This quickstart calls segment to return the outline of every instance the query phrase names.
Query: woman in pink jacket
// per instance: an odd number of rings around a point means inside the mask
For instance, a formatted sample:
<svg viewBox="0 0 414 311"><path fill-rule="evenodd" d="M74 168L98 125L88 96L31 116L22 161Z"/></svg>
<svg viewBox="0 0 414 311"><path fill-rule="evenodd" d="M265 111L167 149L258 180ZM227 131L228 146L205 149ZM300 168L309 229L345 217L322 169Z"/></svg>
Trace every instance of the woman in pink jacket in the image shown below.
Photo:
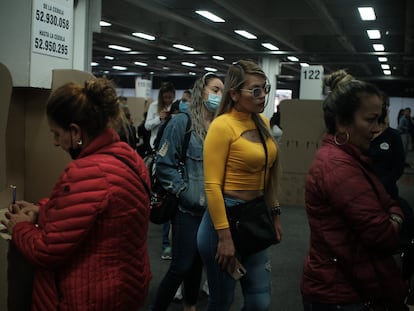
<svg viewBox="0 0 414 311"><path fill-rule="evenodd" d="M32 299L32 310L85 310L132 311L142 305L146 297L151 276L146 242L149 216L149 177L143 161L129 145L121 141L113 125L117 123L120 110L115 89L109 81L104 79L93 79L82 85L71 83L64 85L55 91L48 100L46 111L54 145L69 153L73 160L65 169L54 186L49 200L43 206L36 206L24 201L18 201L12 207L13 213L7 214L8 220L3 221L12 235L12 241L18 249L36 268Z"/></svg>
<svg viewBox="0 0 414 311"><path fill-rule="evenodd" d="M388 194L373 170L366 155L372 139L380 130L378 120L381 115L383 102L380 91L371 84L356 80L342 70L332 74L325 81L331 90L323 104L324 116L327 132L310 168L305 187L306 210L310 227L310 247L305 261L301 287L305 311L321 311L338 310L351 311L374 310L405 310L404 299L406 295L406 288L401 275L393 259L393 255L399 247L398 233L403 220L403 214L397 203Z"/></svg>

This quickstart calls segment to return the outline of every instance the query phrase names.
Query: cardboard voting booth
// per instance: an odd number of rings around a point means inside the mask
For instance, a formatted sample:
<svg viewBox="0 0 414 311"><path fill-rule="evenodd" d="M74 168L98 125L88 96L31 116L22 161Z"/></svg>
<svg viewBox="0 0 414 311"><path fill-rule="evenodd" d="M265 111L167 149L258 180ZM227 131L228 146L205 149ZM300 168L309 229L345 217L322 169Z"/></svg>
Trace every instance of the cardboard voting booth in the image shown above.
<svg viewBox="0 0 414 311"><path fill-rule="evenodd" d="M279 201L284 206L289 205L304 206L304 189L307 172L311 164L316 151L319 147L323 136L325 132L325 126L323 118L322 104L322 100L285 100L280 103L281 121L281 126L283 130L283 135L280 142L282 170L282 174L280 184L281 189Z"/></svg>

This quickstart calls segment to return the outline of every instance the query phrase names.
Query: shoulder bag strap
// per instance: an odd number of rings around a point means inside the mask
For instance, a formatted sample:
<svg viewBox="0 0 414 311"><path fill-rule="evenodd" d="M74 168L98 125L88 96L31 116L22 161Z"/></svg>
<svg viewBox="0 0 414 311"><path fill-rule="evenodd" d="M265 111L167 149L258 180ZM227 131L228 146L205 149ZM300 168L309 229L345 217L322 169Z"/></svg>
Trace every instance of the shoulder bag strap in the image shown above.
<svg viewBox="0 0 414 311"><path fill-rule="evenodd" d="M122 162L126 165L137 175L144 187L150 198L151 198L151 191L149 187L145 181L144 181L139 173L136 168L127 161L124 159L120 157L115 154L111 153L102 153L104 154L112 156L118 160Z"/></svg>
<svg viewBox="0 0 414 311"><path fill-rule="evenodd" d="M265 164L264 181L264 191L266 191L265 186L266 188L266 178L267 168L268 156L268 152L265 139L264 139L263 135L260 131L259 128L257 128L259 136L265 152Z"/></svg>
<svg viewBox="0 0 414 311"><path fill-rule="evenodd" d="M186 112L185 114L188 119L186 127L186 130L183 143L182 150L180 158L180 164L183 165L185 164L186 157L186 153L189 143L191 136L191 125L192 127L191 118Z"/></svg>

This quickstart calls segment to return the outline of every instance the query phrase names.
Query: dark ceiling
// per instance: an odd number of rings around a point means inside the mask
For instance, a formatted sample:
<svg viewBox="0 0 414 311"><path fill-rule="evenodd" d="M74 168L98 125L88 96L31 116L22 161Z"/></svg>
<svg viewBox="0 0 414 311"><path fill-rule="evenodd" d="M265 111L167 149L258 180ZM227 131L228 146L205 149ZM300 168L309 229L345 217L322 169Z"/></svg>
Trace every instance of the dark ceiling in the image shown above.
<svg viewBox="0 0 414 311"><path fill-rule="evenodd" d="M155 80L170 79L187 81L193 79L189 72L199 75L206 72L205 67L218 68L218 73L224 75L229 64L238 59L247 58L259 61L263 57L275 57L280 59L280 74L277 81L299 81L300 69L299 62L291 62L286 57L294 56L311 65L324 65L325 74L344 67L357 78L373 81L387 88L401 96L414 94L414 0L284 0L211 0L207 1L187 0L102 0L102 20L112 23L111 27L101 27L101 33L93 33L93 61L100 65L93 67L93 73L98 76L106 75L115 78L118 84L126 86L137 76L150 77ZM358 11L359 6L372 6L376 14L376 21L361 21ZM225 23L214 23L195 13L196 10L208 10L224 19ZM391 70L391 75L385 76L377 57L386 56ZM370 40L365 31L369 29L378 29L381 33L381 40ZM108 48L111 43L131 48L136 54L121 52ZM255 40L246 39L233 32L237 29L243 29L257 36ZM132 32L141 32L155 36L156 40L150 41L132 36ZM171 46L178 43L194 48L194 52L184 52ZM269 42L280 48L275 53L261 46L262 42ZM372 43L382 43L385 47L385 52L374 52ZM193 62L197 66L192 68L182 65L183 61ZM112 69L115 64L128 68L122 71ZM214 54L221 56L225 59L220 61L213 59ZM133 62L145 62L147 67L137 66ZM167 57L165 61L156 58L161 55ZM105 56L113 56L113 60L105 59Z"/></svg>

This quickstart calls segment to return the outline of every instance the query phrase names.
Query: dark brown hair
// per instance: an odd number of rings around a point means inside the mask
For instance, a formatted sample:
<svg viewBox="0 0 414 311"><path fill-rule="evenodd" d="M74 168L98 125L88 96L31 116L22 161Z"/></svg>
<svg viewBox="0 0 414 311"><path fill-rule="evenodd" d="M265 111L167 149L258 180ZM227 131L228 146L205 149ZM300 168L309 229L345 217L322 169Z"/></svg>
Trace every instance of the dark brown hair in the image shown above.
<svg viewBox="0 0 414 311"><path fill-rule="evenodd" d="M325 100L323 104L324 116L325 123L328 133L335 134L336 130L337 120L343 124L352 124L355 112L360 108L362 95L376 95L381 98L381 93L377 87L372 84L363 81L357 80L351 75L344 70L339 70L324 78L324 84L330 88L330 92Z"/></svg>
<svg viewBox="0 0 414 311"><path fill-rule="evenodd" d="M120 110L116 91L111 81L101 78L97 78L86 81L83 85L71 82L64 85L55 90L51 95L47 103L46 110L47 117L65 130L69 129L70 124L74 123L78 125L85 131L88 136L92 138L98 135L105 129L115 124L119 117Z"/></svg>

